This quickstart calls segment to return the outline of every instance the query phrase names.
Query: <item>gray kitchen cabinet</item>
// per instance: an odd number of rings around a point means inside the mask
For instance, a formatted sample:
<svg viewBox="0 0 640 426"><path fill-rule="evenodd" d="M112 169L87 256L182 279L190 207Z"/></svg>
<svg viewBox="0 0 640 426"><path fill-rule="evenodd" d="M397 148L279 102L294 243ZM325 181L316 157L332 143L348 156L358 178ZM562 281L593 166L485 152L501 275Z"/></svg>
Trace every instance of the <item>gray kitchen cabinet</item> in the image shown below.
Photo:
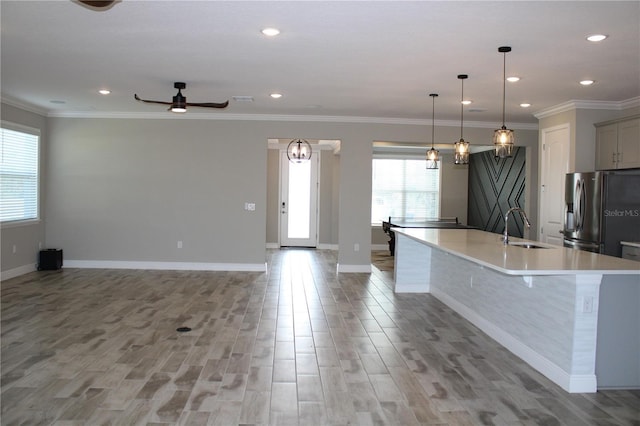
<svg viewBox="0 0 640 426"><path fill-rule="evenodd" d="M596 124L596 170L605 170L635 168L640 167L640 117L636 116L630 118Z"/></svg>

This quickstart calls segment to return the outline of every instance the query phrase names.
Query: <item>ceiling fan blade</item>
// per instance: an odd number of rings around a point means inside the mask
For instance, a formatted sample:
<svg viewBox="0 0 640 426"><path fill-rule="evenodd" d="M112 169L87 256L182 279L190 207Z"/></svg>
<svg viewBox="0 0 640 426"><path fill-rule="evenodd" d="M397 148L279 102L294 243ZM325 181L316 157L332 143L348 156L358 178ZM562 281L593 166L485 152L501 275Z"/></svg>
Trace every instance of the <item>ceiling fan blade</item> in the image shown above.
<svg viewBox="0 0 640 426"><path fill-rule="evenodd" d="M172 105L172 102L165 102L161 101L147 100L139 98L137 94L134 94L134 98L138 101L144 102L145 103L149 103L167 105Z"/></svg>
<svg viewBox="0 0 640 426"><path fill-rule="evenodd" d="M225 108L228 106L229 102L228 100L222 103L186 103L187 106L201 107L210 108Z"/></svg>
<svg viewBox="0 0 640 426"><path fill-rule="evenodd" d="M102 9L107 8L114 4L118 0L75 0L78 2L87 6L98 9Z"/></svg>

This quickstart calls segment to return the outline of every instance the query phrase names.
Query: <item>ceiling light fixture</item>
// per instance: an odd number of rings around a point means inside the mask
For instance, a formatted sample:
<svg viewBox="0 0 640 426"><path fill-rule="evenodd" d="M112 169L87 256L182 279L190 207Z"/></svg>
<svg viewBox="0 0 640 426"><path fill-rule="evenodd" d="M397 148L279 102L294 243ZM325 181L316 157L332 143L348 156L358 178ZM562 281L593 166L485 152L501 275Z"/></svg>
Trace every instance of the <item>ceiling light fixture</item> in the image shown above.
<svg viewBox="0 0 640 426"><path fill-rule="evenodd" d="M470 100L464 100L460 102L464 105L469 105L473 102Z"/></svg>
<svg viewBox="0 0 640 426"><path fill-rule="evenodd" d="M170 110L175 113L184 113L187 111L186 106L186 97L182 96L181 90L186 88L186 84L179 82L174 83L174 88L178 89L178 93L174 96L173 95L173 100L171 105Z"/></svg>
<svg viewBox="0 0 640 426"><path fill-rule="evenodd" d="M529 103L522 103L521 102L520 107L525 108L527 108L531 106L531 104Z"/></svg>
<svg viewBox="0 0 640 426"><path fill-rule="evenodd" d="M580 84L584 86L588 86L594 84L595 81L593 80L587 80L589 79L580 81Z"/></svg>
<svg viewBox="0 0 640 426"><path fill-rule="evenodd" d="M434 144L435 122L435 98L438 97L438 94L433 93L428 96L432 96L432 124L431 149L427 151L426 156L427 165L426 166L427 169L438 169L438 162L439 158L438 157L439 151L434 149Z"/></svg>
<svg viewBox="0 0 640 426"><path fill-rule="evenodd" d="M283 95L279 93L274 93L270 94L270 97L274 99L278 99L282 97Z"/></svg>
<svg viewBox="0 0 640 426"><path fill-rule="evenodd" d="M265 28L261 31L263 35L267 36L272 37L276 36L280 34L280 32L278 29L269 27L271 28Z"/></svg>
<svg viewBox="0 0 640 426"><path fill-rule="evenodd" d="M607 35L599 34L594 34L586 37L587 40L591 42L599 42L604 40L608 37Z"/></svg>
<svg viewBox="0 0 640 426"><path fill-rule="evenodd" d="M514 76L509 76L511 77L507 77L507 81L512 82L518 82L520 79L520 77Z"/></svg>
<svg viewBox="0 0 640 426"><path fill-rule="evenodd" d="M463 138L463 130L464 92L464 80L468 78L468 75L464 74L461 74L456 77L461 80L461 126L460 124L461 133L460 140L454 143L454 164L468 164L469 160L469 142L466 142Z"/></svg>
<svg viewBox="0 0 640 426"><path fill-rule="evenodd" d="M103 95L107 95L111 93L111 91L107 89L100 89L98 92L98 93Z"/></svg>
<svg viewBox="0 0 640 426"><path fill-rule="evenodd" d="M289 144L287 148L287 156L290 162L295 163L301 163L307 161L309 161L312 155L312 150L311 146L307 140L301 139L293 139Z"/></svg>
<svg viewBox="0 0 640 426"><path fill-rule="evenodd" d="M495 151L495 157L502 158L511 157L515 139L513 130L505 128L505 112L506 90L506 54L512 50L510 46L503 46L498 48L498 52L503 53L503 98L502 121L502 128L495 130L493 140Z"/></svg>

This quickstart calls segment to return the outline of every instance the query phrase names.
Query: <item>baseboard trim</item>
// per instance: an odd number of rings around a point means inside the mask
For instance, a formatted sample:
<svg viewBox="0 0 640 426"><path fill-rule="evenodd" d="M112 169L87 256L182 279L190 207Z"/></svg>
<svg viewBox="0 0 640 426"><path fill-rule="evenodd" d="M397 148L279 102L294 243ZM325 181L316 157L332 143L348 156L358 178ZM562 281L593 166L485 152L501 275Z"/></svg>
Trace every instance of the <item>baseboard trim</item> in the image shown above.
<svg viewBox="0 0 640 426"><path fill-rule="evenodd" d="M363 265L351 265L337 264L337 272L340 273L371 273L372 269L371 264Z"/></svg>
<svg viewBox="0 0 640 426"><path fill-rule="evenodd" d="M431 289L431 293L438 299L465 318L503 346L526 362L532 367L560 386L566 391L570 393L589 393L596 392L597 388L597 380L595 374L585 375L571 375L559 366L484 318L463 304L437 289Z"/></svg>
<svg viewBox="0 0 640 426"><path fill-rule="evenodd" d="M2 281L20 276L37 270L36 264L28 264L22 266L4 271L0 272L0 281Z"/></svg>
<svg viewBox="0 0 640 426"><path fill-rule="evenodd" d="M388 251L389 249L389 245L387 244L372 244L371 247L371 251Z"/></svg>
<svg viewBox="0 0 640 426"><path fill-rule="evenodd" d="M65 260L63 265L67 268L108 269L132 269L155 270L182 270L205 271L236 271L259 272L266 272L267 268L266 261L264 264L234 263L215 263L193 262L164 262L142 261L109 261L87 260Z"/></svg>

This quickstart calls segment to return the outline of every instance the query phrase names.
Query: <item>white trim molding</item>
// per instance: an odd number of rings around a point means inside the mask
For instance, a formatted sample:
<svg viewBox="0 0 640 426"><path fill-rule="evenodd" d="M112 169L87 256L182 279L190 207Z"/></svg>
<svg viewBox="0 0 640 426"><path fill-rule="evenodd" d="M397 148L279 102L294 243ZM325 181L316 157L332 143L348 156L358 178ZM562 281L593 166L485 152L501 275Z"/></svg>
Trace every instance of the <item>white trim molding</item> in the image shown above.
<svg viewBox="0 0 640 426"><path fill-rule="evenodd" d="M67 268L108 269L131 269L154 270L215 271L236 271L259 272L267 272L267 266L266 262L263 264L259 263L255 264L243 263L215 263L193 262L165 262L143 261L111 261L89 260L65 260L63 265Z"/></svg>
<svg viewBox="0 0 640 426"><path fill-rule="evenodd" d="M371 264L362 265L358 264L349 265L345 264L341 264L337 263L337 273L371 273L372 269Z"/></svg>
<svg viewBox="0 0 640 426"><path fill-rule="evenodd" d="M635 97L621 101L599 101L577 100L571 100L564 103L541 110L533 114L537 119L549 117L561 113L578 109L611 110L623 110L640 106L640 97Z"/></svg>
<svg viewBox="0 0 640 426"><path fill-rule="evenodd" d="M0 272L0 281L2 281L17 277L37 270L36 264L28 264L22 266L4 271Z"/></svg>

